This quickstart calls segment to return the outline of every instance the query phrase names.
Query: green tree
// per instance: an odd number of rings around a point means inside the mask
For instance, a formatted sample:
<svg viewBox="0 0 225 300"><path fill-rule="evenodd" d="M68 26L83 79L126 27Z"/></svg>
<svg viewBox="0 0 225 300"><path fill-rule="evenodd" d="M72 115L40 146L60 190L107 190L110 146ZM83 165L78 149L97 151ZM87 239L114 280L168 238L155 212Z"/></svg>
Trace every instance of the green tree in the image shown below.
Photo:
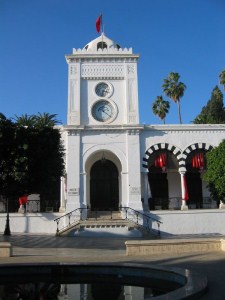
<svg viewBox="0 0 225 300"><path fill-rule="evenodd" d="M39 111L38 115L36 115L34 116L35 122L35 126L40 128L47 127L53 127L58 124L61 124L61 122L56 119L57 114L41 113Z"/></svg>
<svg viewBox="0 0 225 300"><path fill-rule="evenodd" d="M165 125L165 121L166 115L169 111L170 107L170 105L169 101L164 100L162 96L157 96L156 100L153 103L152 107L153 113L159 117L163 122Z"/></svg>
<svg viewBox="0 0 225 300"><path fill-rule="evenodd" d="M3 114L0 114L0 193L8 203L10 211L15 211L18 207L18 202L12 200L17 199L23 193L24 185L23 176L18 175L23 168L24 162L20 152L22 146L19 141L19 137L17 133L17 128L15 124L10 120L6 118Z"/></svg>
<svg viewBox="0 0 225 300"><path fill-rule="evenodd" d="M10 211L15 211L18 206L18 198L24 194L36 193L40 194L42 210L46 206L54 206L54 202L59 199L60 177L64 175L64 149L61 140L60 130L52 126L57 122L54 115L45 114L45 117L50 116L50 122L42 123L36 123L36 119L40 119L40 115L34 118L35 122L26 122L29 118L23 118L17 117L18 123L7 119L3 114L0 114L0 194L7 198L12 198L15 200ZM46 201L52 201L53 204L49 205Z"/></svg>
<svg viewBox="0 0 225 300"><path fill-rule="evenodd" d="M40 194L41 204L42 210L46 206L53 206L56 204L53 202L59 199L60 177L64 175L64 150L63 146L61 142L61 138L59 130L55 128L51 127L44 127L40 128L34 128L32 131L32 135L30 135L29 148L29 172L30 176L29 185L29 190L36 193ZM52 205L46 202L51 200Z"/></svg>
<svg viewBox="0 0 225 300"><path fill-rule="evenodd" d="M30 127L34 126L36 121L36 116L32 115L29 115L25 114L18 117L16 114L14 119L13 117L13 119L17 124L18 125L26 127L28 127L26 126Z"/></svg>
<svg viewBox="0 0 225 300"><path fill-rule="evenodd" d="M224 140L218 145L220 146L216 147L206 154L207 166L207 170L205 176L204 174L204 179L208 184L211 194L214 200L218 202L223 201L221 202L225 203L225 183L224 185L225 179L225 140Z"/></svg>
<svg viewBox="0 0 225 300"><path fill-rule="evenodd" d="M194 119L193 123L196 124L218 124L225 123L225 110L223 102L223 95L221 91L217 85L213 90L211 94L211 97L207 103L207 105L203 107L199 115Z"/></svg>
<svg viewBox="0 0 225 300"><path fill-rule="evenodd" d="M185 84L179 81L180 77L179 73L171 72L163 82L162 89L163 87L163 92L171 99L176 103L177 103L178 109L178 113L180 124L182 124L181 112L180 107L180 99L183 97L186 86Z"/></svg>
<svg viewBox="0 0 225 300"><path fill-rule="evenodd" d="M219 82L222 86L223 84L223 89L225 90L225 69L222 71L221 72L219 75L219 79L221 80Z"/></svg>

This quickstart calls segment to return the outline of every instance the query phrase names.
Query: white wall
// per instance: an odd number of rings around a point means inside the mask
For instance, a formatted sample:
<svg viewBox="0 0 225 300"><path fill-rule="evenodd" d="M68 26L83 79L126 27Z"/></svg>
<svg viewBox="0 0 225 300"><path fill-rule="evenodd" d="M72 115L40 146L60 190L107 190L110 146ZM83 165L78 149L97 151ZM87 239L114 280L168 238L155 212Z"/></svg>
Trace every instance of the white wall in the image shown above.
<svg viewBox="0 0 225 300"><path fill-rule="evenodd" d="M55 234L56 232L57 226L55 221L53 220L58 217L62 215L63 214L57 213L28 213L24 214L20 213L10 213L9 216L11 233L22 233L43 234ZM0 232L4 232L6 221L6 214L4 213L0 215Z"/></svg>
<svg viewBox="0 0 225 300"><path fill-rule="evenodd" d="M162 236L182 235L215 235L213 236L221 235L225 235L225 210L215 209L207 209L203 210L174 211L155 211L150 213L151 216L158 219L163 222L160 226ZM10 229L12 233L50 234L56 234L56 223L54 219L64 214L58 213L44 213L30 214L32 213L25 214L15 213L10 215ZM2 234L4 232L6 220L6 214L0 214L0 229ZM156 222L153 222L153 229L158 229Z"/></svg>
<svg viewBox="0 0 225 300"><path fill-rule="evenodd" d="M175 235L184 234L193 235L197 234L204 235L225 235L225 210L215 209L206 209L202 210L198 210L178 211L157 211L151 212L151 215L156 218L163 222L160 226L162 236ZM157 228L157 224L154 223L153 225L156 230Z"/></svg>

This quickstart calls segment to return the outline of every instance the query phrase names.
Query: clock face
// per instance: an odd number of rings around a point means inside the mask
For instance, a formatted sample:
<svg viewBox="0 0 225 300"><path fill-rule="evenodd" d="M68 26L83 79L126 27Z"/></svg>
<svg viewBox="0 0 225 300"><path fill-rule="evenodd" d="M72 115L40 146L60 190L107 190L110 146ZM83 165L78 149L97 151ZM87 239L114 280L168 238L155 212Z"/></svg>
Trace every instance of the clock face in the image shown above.
<svg viewBox="0 0 225 300"><path fill-rule="evenodd" d="M92 110L92 115L94 118L96 120L100 122L106 122L114 118L115 114L115 109L113 105L109 101L105 100L99 100L93 105Z"/></svg>
<svg viewBox="0 0 225 300"><path fill-rule="evenodd" d="M111 92L111 88L110 85L105 82L101 82L97 84L95 88L95 93L100 97L108 97L110 96L112 91Z"/></svg>

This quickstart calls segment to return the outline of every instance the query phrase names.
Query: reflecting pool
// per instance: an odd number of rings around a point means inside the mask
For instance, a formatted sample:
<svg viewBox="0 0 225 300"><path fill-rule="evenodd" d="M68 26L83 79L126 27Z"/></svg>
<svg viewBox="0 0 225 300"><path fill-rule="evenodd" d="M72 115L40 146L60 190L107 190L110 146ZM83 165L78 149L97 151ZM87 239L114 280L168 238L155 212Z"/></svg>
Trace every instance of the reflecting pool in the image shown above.
<svg viewBox="0 0 225 300"><path fill-rule="evenodd" d="M65 263L43 263L41 264L14 264L0 265L0 299L5 300L43 300L64 299L95 300L136 300L159 299L165 299L170 300L183 299L191 295L202 295L207 286L207 279L187 270L159 267L141 264L117 263L105 264L89 263L85 264Z"/></svg>

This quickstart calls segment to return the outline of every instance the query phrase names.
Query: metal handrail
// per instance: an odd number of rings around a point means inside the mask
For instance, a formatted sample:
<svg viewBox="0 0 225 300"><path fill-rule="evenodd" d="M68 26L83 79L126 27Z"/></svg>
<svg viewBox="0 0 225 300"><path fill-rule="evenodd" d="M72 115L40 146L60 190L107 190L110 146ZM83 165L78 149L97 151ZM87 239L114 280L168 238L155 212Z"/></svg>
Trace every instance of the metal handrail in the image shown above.
<svg viewBox="0 0 225 300"><path fill-rule="evenodd" d="M151 232L150 224L153 222L156 222L158 227L158 236L162 235L161 234L160 229L160 224L164 223L163 222L159 220L148 215L133 209L129 207L120 207L121 210L125 210L126 215L125 216L125 220L128 220L134 222L134 223L143 227L149 231ZM132 217L132 215L135 215L135 221ZM129 212L130 211L133 213L129 214ZM129 216L130 214L130 218ZM142 220L142 224L141 222Z"/></svg>
<svg viewBox="0 0 225 300"><path fill-rule="evenodd" d="M89 208L78 208L66 214L55 219L53 220L57 223L56 235L59 235L59 233L73 226L78 223L82 220L87 220L88 218L88 213ZM143 227L149 231L150 232L152 232L151 226L152 222L156 222L158 226L158 236L160 236L160 226L163 222L155 218L141 212L129 207L119 207L120 211L124 210L125 212L125 220L128 220L135 223L136 224ZM98 218L98 211L93 211L95 216L95 221L101 220L101 218ZM111 221L113 218L113 209L108 209L111 213ZM85 212L86 211L85 217L83 212Z"/></svg>
<svg viewBox="0 0 225 300"><path fill-rule="evenodd" d="M87 219L87 212L85 218L83 218L83 212L86 211L86 212L90 209L86 208L78 208L66 214L55 219L54 220L56 223L57 224L56 235L59 235L59 232L64 230L72 226L78 222L78 221ZM60 227L60 223L62 223L61 225ZM76 214L77 213L79 214Z"/></svg>

